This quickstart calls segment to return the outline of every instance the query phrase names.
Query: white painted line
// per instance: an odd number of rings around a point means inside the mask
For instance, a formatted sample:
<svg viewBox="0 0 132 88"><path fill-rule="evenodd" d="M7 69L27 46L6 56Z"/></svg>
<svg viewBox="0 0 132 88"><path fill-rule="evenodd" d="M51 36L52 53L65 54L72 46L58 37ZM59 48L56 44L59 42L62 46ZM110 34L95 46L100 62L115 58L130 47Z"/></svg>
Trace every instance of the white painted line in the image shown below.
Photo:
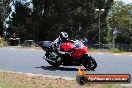
<svg viewBox="0 0 132 88"><path fill-rule="evenodd" d="M14 49L16 48L12 48L10 49Z"/></svg>
<svg viewBox="0 0 132 88"><path fill-rule="evenodd" d="M115 55L121 55L119 54L112 54Z"/></svg>
<svg viewBox="0 0 132 88"><path fill-rule="evenodd" d="M132 56L131 54L130 56Z"/></svg>
<svg viewBox="0 0 132 88"><path fill-rule="evenodd" d="M37 50L35 49L29 49L32 50Z"/></svg>

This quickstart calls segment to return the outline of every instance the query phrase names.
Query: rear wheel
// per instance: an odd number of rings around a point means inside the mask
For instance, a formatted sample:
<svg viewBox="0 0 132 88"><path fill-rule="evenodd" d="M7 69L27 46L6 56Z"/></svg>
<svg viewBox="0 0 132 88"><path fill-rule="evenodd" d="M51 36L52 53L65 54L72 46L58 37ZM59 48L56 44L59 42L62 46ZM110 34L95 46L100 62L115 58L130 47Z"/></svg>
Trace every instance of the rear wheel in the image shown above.
<svg viewBox="0 0 132 88"><path fill-rule="evenodd" d="M46 52L45 56L47 56L45 57L49 59L45 61L49 62L48 63L54 67L59 67L60 66L60 62L57 61L57 58L59 57L54 58L48 53L50 52Z"/></svg>
<svg viewBox="0 0 132 88"><path fill-rule="evenodd" d="M48 61L47 59L47 62L51 65L56 68L60 66L60 63L56 61L54 62Z"/></svg>
<svg viewBox="0 0 132 88"><path fill-rule="evenodd" d="M86 56L84 59L83 65L86 69L93 70L97 67L97 64L94 58L90 56Z"/></svg>
<svg viewBox="0 0 132 88"><path fill-rule="evenodd" d="M52 63L52 66L56 68L57 68L61 65L60 64L56 62L57 63Z"/></svg>

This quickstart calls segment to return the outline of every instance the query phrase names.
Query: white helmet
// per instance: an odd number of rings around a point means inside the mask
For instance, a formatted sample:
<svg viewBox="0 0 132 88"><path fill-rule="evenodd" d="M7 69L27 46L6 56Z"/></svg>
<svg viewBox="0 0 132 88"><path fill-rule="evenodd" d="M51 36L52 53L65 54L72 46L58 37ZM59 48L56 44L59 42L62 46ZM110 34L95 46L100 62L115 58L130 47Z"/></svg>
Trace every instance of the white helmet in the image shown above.
<svg viewBox="0 0 132 88"><path fill-rule="evenodd" d="M61 32L59 36L61 41L66 41L68 38L68 34L65 32Z"/></svg>

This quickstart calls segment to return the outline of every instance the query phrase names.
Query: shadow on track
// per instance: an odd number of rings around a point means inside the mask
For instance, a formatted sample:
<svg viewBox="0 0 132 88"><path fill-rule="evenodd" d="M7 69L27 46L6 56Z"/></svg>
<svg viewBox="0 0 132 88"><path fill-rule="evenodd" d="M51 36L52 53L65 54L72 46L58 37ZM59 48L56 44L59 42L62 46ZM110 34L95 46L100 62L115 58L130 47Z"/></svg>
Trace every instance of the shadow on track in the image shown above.
<svg viewBox="0 0 132 88"><path fill-rule="evenodd" d="M41 66L39 67L34 67L36 68L40 68L44 70L57 71L55 70L66 71L78 71L78 68L74 68L64 67L57 67L57 68L50 66ZM87 71L89 70L83 69Z"/></svg>

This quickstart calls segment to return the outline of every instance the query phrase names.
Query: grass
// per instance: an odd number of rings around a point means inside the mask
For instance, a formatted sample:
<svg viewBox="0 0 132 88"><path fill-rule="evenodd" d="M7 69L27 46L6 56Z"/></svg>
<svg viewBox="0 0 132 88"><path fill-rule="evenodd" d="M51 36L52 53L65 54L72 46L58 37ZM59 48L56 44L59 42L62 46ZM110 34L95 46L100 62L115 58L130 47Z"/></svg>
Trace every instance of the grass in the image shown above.
<svg viewBox="0 0 132 88"><path fill-rule="evenodd" d="M124 53L124 51L120 50L117 48L113 48L109 50L110 52L117 53Z"/></svg>
<svg viewBox="0 0 132 88"><path fill-rule="evenodd" d="M88 47L88 51L93 52L103 52L116 53L123 53L125 52L117 48L106 49L102 49L98 50L92 47Z"/></svg>
<svg viewBox="0 0 132 88"><path fill-rule="evenodd" d="M0 88L126 88L126 87L121 87L120 85L114 84L86 84L82 86L78 85L76 82L76 80L67 80L60 78L55 78L43 76L36 75L38 76L23 74L14 73L4 72L0 72ZM127 88L130 88L128 86Z"/></svg>

